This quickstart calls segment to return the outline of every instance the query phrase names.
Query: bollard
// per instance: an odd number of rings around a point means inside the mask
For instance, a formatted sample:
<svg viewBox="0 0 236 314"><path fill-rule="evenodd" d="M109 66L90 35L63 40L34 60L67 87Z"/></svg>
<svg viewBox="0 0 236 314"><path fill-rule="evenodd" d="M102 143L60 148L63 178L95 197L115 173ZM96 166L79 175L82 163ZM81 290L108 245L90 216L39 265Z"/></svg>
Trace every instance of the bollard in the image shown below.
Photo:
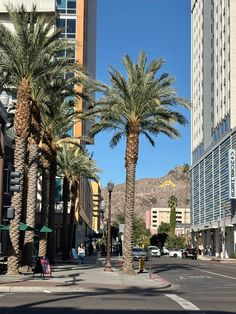
<svg viewBox="0 0 236 314"><path fill-rule="evenodd" d="M142 257L139 257L139 261L138 266L139 266L138 273L143 273L144 267L144 261Z"/></svg>

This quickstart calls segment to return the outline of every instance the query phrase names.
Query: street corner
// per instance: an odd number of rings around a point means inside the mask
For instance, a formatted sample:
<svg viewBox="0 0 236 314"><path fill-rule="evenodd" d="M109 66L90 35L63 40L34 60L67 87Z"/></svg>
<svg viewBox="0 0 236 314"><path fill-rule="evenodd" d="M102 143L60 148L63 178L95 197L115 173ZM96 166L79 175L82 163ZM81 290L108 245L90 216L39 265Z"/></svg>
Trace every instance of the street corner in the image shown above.
<svg viewBox="0 0 236 314"><path fill-rule="evenodd" d="M157 283L160 289L161 288L170 288L172 285L173 284L162 277L156 274L148 274L148 281L152 282L153 283Z"/></svg>

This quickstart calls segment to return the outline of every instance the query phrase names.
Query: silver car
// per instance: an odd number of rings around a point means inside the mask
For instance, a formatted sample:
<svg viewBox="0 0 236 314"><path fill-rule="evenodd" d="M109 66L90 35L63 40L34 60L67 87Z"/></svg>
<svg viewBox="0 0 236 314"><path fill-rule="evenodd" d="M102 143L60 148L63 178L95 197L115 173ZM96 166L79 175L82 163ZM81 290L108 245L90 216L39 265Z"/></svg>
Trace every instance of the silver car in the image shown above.
<svg viewBox="0 0 236 314"><path fill-rule="evenodd" d="M144 259L142 260L148 260L148 256L146 252L145 252L143 248L139 247L134 247L133 249L132 247L131 255L132 253L133 260L139 260L140 257Z"/></svg>

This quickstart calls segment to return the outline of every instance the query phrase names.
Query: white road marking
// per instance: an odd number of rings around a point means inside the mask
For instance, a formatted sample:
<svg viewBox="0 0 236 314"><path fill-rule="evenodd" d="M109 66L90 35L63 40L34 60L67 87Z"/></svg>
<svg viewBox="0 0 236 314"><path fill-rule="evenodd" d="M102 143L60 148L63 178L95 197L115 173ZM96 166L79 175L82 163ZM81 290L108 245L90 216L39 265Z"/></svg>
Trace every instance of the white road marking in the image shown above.
<svg viewBox="0 0 236 314"><path fill-rule="evenodd" d="M205 272L210 274L215 275L222 277L231 279L236 280L236 277L232 277L227 275L220 274L205 270L204 270L198 268L194 268L193 266L193 269L195 269L199 271Z"/></svg>
<svg viewBox="0 0 236 314"><path fill-rule="evenodd" d="M42 291L45 293L51 293L51 291L47 290Z"/></svg>
<svg viewBox="0 0 236 314"><path fill-rule="evenodd" d="M182 280L189 279L208 279L212 278L211 276L207 276L201 275L202 276L192 275L183 275L185 276L180 276L178 277Z"/></svg>
<svg viewBox="0 0 236 314"><path fill-rule="evenodd" d="M168 297L179 304L183 309L188 310L194 310L196 311L201 310L199 308L192 303L183 298L180 297L175 294L166 294L164 295Z"/></svg>

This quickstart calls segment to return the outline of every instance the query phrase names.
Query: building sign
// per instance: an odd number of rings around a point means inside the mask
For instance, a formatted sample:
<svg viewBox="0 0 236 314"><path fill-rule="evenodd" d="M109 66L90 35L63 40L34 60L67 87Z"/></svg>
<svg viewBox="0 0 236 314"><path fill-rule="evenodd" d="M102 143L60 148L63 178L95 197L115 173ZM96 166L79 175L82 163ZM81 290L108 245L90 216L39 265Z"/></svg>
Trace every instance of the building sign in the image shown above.
<svg viewBox="0 0 236 314"><path fill-rule="evenodd" d="M229 198L232 199L236 199L236 171L235 160L236 152L235 154L235 149L229 149Z"/></svg>

